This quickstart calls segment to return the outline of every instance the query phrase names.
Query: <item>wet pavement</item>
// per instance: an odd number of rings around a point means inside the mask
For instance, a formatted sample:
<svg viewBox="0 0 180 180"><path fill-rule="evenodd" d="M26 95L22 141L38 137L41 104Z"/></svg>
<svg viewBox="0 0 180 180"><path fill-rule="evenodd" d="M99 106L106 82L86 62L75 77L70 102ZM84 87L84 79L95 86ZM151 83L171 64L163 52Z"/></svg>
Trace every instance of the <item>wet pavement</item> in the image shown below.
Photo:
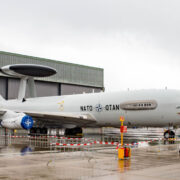
<svg viewBox="0 0 180 180"><path fill-rule="evenodd" d="M163 179L174 180L179 180L180 174L180 157L179 152L180 146L179 141L175 142L171 141L167 142L161 140L150 142L144 142L139 145L132 148L132 155L130 159L126 160L118 160L117 151L116 146L106 145L97 145L78 147L72 147L74 146L60 148L50 145L60 139L49 138L43 139L15 138L5 137L1 136L0 139L0 179L8 179L17 180L21 179L26 180L35 179L39 180L56 179L102 179L139 180L159 180ZM141 142L148 139L149 140L153 138L162 138L161 130L154 132L152 129L145 133L145 128L140 130L133 130L130 132L134 135L127 134L125 140L127 143L132 142ZM112 140L119 138L115 132L112 137L112 132L106 132L104 136L94 135L93 139L106 141L107 139ZM80 140L73 140L67 140L76 143ZM87 138L93 137L86 134ZM149 133L150 131L154 133Z"/></svg>

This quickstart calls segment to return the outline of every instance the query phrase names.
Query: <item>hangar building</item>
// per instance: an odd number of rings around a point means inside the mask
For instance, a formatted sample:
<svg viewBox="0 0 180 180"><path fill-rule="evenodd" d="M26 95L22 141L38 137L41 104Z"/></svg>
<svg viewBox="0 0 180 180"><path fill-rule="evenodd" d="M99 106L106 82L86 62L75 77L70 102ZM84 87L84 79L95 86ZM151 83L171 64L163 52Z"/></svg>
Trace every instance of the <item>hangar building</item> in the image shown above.
<svg viewBox="0 0 180 180"><path fill-rule="evenodd" d="M0 67L7 65L14 64L38 64L42 65L49 66L57 70L57 74L53 76L42 78L35 78L36 84L37 96L47 96L60 95L79 94L84 93L99 92L104 90L104 73L103 69L99 68L75 64L59 61L48 59L18 54L0 51ZM0 73L0 94L6 99L13 99L18 97L18 92L20 80L17 78L4 75ZM25 96L28 97L28 89Z"/></svg>

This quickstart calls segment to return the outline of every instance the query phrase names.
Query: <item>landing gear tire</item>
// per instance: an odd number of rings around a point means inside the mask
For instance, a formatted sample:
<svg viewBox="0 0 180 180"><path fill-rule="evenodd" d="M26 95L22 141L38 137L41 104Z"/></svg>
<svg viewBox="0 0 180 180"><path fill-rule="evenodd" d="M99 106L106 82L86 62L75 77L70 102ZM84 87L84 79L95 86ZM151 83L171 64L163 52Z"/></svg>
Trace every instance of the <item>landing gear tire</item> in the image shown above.
<svg viewBox="0 0 180 180"><path fill-rule="evenodd" d="M175 132L171 130L168 130L164 132L164 138L167 139L171 138L175 138Z"/></svg>
<svg viewBox="0 0 180 180"><path fill-rule="evenodd" d="M47 128L43 128L35 127L33 128L31 128L30 131L30 135L47 135Z"/></svg>
<svg viewBox="0 0 180 180"><path fill-rule="evenodd" d="M70 129L65 129L65 136L72 137L72 136L75 137L73 136L78 137L82 137L83 135L83 133L82 128L78 127Z"/></svg>

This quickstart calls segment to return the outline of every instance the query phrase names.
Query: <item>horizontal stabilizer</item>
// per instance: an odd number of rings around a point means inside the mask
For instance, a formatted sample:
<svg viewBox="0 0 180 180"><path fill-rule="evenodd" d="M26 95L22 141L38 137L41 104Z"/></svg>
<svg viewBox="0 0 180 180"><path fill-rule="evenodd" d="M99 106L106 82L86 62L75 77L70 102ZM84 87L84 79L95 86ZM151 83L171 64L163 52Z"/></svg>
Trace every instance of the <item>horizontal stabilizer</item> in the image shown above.
<svg viewBox="0 0 180 180"><path fill-rule="evenodd" d="M8 111L5 110L0 110L0 116L2 116Z"/></svg>

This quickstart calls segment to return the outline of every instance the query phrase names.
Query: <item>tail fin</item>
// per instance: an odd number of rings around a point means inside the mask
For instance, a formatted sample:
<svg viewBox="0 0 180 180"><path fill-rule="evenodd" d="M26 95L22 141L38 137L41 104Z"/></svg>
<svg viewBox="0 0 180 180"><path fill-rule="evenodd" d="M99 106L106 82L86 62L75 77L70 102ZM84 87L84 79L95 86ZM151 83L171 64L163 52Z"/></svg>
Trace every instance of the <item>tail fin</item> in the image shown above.
<svg viewBox="0 0 180 180"><path fill-rule="evenodd" d="M5 101L5 100L0 94L0 101Z"/></svg>

